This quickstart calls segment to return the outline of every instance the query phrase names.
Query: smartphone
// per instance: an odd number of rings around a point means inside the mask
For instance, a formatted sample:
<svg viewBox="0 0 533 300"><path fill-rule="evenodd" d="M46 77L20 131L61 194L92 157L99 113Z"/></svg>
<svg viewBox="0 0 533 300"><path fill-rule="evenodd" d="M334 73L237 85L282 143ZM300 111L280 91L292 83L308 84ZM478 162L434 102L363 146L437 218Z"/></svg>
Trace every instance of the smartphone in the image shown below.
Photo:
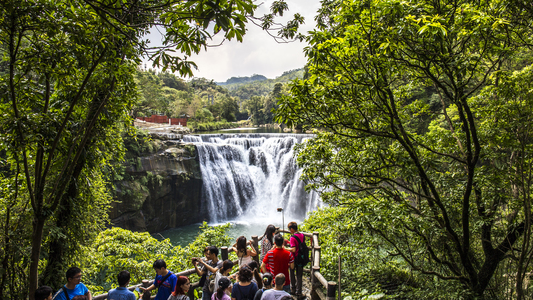
<svg viewBox="0 0 533 300"><path fill-rule="evenodd" d="M139 287L135 287L135 291L137 291L140 295L141 293L141 291Z"/></svg>

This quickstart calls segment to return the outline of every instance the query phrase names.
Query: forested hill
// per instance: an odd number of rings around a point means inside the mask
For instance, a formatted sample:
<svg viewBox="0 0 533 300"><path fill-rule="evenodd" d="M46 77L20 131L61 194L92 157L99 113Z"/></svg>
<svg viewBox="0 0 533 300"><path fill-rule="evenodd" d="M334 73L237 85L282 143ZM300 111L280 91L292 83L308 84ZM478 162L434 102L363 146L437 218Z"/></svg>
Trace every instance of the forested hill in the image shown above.
<svg viewBox="0 0 533 300"><path fill-rule="evenodd" d="M229 79L224 84L217 83L218 85L222 85L229 91L231 96L239 98L241 101L250 99L253 96L266 96L273 90L276 83L286 83L296 78L302 78L305 70L301 68L284 72L282 75L274 79L268 79L261 75L254 75L250 77L233 77Z"/></svg>
<svg viewBox="0 0 533 300"><path fill-rule="evenodd" d="M225 81L227 82L217 82L217 85L240 84L238 83L247 83L255 81L260 81L267 80L268 78L262 75L255 74L249 77L232 77L227 80Z"/></svg>

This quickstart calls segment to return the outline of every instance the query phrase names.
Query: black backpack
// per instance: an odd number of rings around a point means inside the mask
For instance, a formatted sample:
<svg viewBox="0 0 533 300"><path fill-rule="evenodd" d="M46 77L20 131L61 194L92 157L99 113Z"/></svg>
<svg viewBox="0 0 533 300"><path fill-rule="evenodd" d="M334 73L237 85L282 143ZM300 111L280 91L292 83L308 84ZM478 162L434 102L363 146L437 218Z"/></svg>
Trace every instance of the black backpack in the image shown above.
<svg viewBox="0 0 533 300"><path fill-rule="evenodd" d="M306 244L305 241L305 236L303 242L295 235L292 236L298 241L298 254L295 258L295 265L301 267L305 266L310 262L309 253L309 249Z"/></svg>

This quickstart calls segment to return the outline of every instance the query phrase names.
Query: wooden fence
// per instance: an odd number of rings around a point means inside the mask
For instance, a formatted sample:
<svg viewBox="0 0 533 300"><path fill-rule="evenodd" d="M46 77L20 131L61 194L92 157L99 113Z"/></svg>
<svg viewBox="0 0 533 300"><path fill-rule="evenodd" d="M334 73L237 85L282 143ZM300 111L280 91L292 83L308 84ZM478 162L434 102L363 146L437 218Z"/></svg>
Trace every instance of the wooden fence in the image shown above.
<svg viewBox="0 0 533 300"><path fill-rule="evenodd" d="M162 116L158 115L153 115L150 117L137 117L136 119L147 122L155 123L159 123L173 125L178 125L187 126L187 118L169 118L165 115Z"/></svg>
<svg viewBox="0 0 533 300"><path fill-rule="evenodd" d="M304 269L304 273L310 274L310 278L309 278L311 286L310 292L307 296L312 300L335 300L337 295L337 283L333 281L327 281L320 272L320 256L321 248L319 245L319 234L315 232L316 233L302 233L311 240L310 246L311 260L309 269ZM253 259L260 264L259 259L259 241L264 237L252 236L252 245L258 254ZM143 283L128 287L129 290L133 291L137 286L148 287L153 283L153 280L142 280ZM224 246L220 248L220 256L222 260L228 259L229 251L228 247ZM191 300L194 299L194 290L199 287L199 282L191 283L191 285L188 296ZM176 273L174 274L177 276L188 276L196 273L195 268ZM107 299L107 293L99 295L93 297L93 300L102 300ZM155 298L155 296L150 297L150 293L144 293L142 299L147 300ZM289 231L277 229L277 232L290 233ZM327 293L322 292L322 287ZM238 264L237 260L233 263Z"/></svg>

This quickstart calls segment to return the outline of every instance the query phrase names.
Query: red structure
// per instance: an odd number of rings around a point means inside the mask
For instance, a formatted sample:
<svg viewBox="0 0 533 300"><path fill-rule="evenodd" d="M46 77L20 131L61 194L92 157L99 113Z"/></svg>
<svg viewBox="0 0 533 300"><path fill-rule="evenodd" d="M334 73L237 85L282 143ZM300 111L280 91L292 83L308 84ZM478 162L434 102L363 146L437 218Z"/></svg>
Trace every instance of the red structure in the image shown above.
<svg viewBox="0 0 533 300"><path fill-rule="evenodd" d="M153 115L150 117L137 117L137 119L142 121L154 123L163 123L173 125L178 125L187 126L187 118L169 118L166 116ZM169 122L170 119L170 124Z"/></svg>

